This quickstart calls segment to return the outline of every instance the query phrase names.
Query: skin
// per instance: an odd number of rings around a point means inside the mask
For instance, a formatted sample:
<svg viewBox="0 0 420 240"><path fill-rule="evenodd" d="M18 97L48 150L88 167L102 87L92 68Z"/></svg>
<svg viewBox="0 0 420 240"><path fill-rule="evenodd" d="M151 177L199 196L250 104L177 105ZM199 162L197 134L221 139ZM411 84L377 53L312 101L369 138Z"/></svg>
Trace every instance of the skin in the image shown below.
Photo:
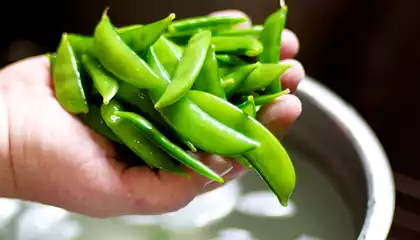
<svg viewBox="0 0 420 240"><path fill-rule="evenodd" d="M154 173L145 167L128 168L115 160L115 152L110 143L63 109L54 96L48 60L46 56L38 56L23 60L8 66L0 71L0 135L0 197L18 198L52 205L89 216L102 218L130 214L158 214L176 211L185 206L199 194L217 188L220 184L208 182L206 178L194 173L188 178L164 172ZM290 62L295 65L282 75L281 80L284 87L292 90L291 94L284 95L275 102L262 108L256 117L280 138L301 113L301 103L293 93L304 76L304 70L299 62L291 60L299 50L298 38L287 29L283 34L281 49L282 61ZM226 182L244 175L247 170L239 166L236 162L213 155L199 153L201 160L219 174L223 174ZM221 11L213 15L227 15L244 14L237 11Z"/></svg>

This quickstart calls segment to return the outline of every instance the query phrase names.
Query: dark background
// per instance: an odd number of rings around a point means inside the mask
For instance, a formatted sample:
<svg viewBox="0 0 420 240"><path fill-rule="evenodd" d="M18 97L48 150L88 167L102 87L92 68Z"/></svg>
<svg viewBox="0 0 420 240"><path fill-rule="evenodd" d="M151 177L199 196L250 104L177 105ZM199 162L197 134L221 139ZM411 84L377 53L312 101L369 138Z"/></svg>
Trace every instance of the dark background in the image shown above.
<svg viewBox="0 0 420 240"><path fill-rule="evenodd" d="M417 125L420 117L419 113L420 51L420 0L403 0L399 1L379 0L287 0L289 7L289 18L287 26L297 34L301 42L301 51L297 57L304 65L307 73L336 92L356 108L374 129L385 148L395 171L414 177L420 178L420 129ZM162 18L171 12L175 12L179 18L195 15L203 15L216 10L232 8L243 10L257 23L261 24L266 16L278 7L278 0L253 1L249 0L215 0L211 1L177 0L157 0L151 1L117 0L113 1L95 0L88 1L74 0L66 1L14 1L2 6L0 10L1 29L0 60L1 66L24 57L55 50L63 31L90 34L98 20L102 11L107 4L111 6L110 16L116 25L148 22ZM420 239L420 235L400 226L394 226L392 235L399 234L406 234L405 239ZM420 207L420 201L411 204Z"/></svg>

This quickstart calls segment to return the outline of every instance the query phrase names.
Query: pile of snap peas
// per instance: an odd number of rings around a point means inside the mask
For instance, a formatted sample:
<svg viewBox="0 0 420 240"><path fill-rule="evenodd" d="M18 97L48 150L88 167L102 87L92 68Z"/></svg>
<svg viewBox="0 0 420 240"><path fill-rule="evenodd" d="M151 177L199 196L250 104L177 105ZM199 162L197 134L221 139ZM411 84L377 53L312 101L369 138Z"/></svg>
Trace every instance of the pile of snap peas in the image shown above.
<svg viewBox="0 0 420 240"><path fill-rule="evenodd" d="M282 2L280 8L266 18L264 24L239 29L235 26L249 20L245 17L200 16L184 19L176 19L173 13L162 19L146 24L138 24L120 27L114 26L108 14L109 8L105 9L91 36L63 32L57 51L49 56L56 98L65 110L78 117L88 126L118 146L123 146L141 162L152 169L187 175L181 164L214 181L223 183L223 178L188 152L203 151L234 159L244 166L257 172L276 195L281 205L286 206L295 186L295 172L288 154L276 137L255 119L259 108L289 91L281 88L280 77L291 65L279 63L281 35L286 23L288 7Z"/></svg>

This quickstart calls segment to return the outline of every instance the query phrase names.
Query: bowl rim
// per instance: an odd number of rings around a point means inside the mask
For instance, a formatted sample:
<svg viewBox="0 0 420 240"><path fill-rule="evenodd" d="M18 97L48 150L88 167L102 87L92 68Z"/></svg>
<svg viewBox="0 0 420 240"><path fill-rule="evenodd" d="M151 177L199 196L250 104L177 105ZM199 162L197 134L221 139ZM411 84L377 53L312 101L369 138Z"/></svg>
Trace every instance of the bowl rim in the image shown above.
<svg viewBox="0 0 420 240"><path fill-rule="evenodd" d="M359 113L339 96L327 87L310 76L306 76L299 86L296 92L298 96L302 94L307 98L315 105L326 113L330 118L341 126L354 146L361 159L362 165L367 181L368 198L367 209L363 226L357 240L365 239L370 240L387 239L394 218L395 206L395 183L389 160L382 146L375 133Z"/></svg>

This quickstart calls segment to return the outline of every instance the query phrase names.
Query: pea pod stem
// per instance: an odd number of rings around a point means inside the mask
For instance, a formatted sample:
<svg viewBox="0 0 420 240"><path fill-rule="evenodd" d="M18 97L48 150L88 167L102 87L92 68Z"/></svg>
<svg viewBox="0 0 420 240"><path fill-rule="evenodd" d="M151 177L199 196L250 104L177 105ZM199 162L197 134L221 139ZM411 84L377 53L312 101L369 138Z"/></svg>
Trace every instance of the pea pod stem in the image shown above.
<svg viewBox="0 0 420 240"><path fill-rule="evenodd" d="M255 98L251 95L247 97L247 100L243 103L237 106L240 110L241 109L244 114L253 118L257 117L256 116L256 105L254 99Z"/></svg>
<svg viewBox="0 0 420 240"><path fill-rule="evenodd" d="M176 145L171 142L158 130L146 119L141 116L134 113L129 112L117 111L114 115L118 117L123 121L129 121L135 125L141 132L166 152L175 159L184 164L196 172L202 175L220 183L224 182L223 178L216 173L204 164L198 160L194 158Z"/></svg>
<svg viewBox="0 0 420 240"><path fill-rule="evenodd" d="M278 93L267 95L256 96L254 97L255 105L264 105L273 101L278 98L282 96L290 93L290 90L288 89L286 89Z"/></svg>
<svg viewBox="0 0 420 240"><path fill-rule="evenodd" d="M242 155L247 159L252 166L264 180L265 182L276 195L283 206L287 206L289 198L295 187L296 178L294 168L289 156L284 148L273 134L256 120L244 114L239 108L224 100L204 92L193 90L186 95L204 111L219 121L236 130L244 133L251 138L255 139L261 143L259 147L243 153Z"/></svg>

